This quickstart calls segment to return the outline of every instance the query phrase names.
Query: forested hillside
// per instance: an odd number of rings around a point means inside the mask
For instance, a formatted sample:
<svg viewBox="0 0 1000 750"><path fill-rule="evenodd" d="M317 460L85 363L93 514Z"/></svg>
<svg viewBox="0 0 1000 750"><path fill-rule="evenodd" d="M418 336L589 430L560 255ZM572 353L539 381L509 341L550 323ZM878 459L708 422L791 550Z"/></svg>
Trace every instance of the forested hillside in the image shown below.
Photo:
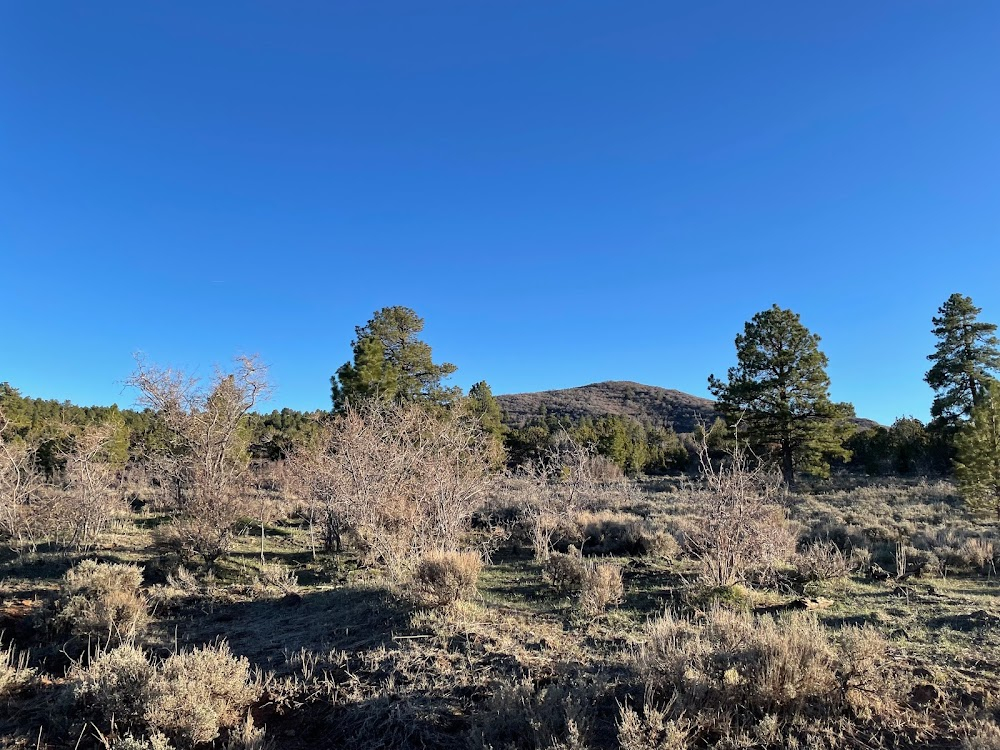
<svg viewBox="0 0 1000 750"><path fill-rule="evenodd" d="M713 401L675 390L628 381L608 381L572 388L531 393L507 394L496 397L510 426L521 426L538 416L567 417L574 421L587 417L594 419L607 415L627 416L641 422L671 428L674 432L683 433L693 432L698 424L712 425L717 416Z"/></svg>

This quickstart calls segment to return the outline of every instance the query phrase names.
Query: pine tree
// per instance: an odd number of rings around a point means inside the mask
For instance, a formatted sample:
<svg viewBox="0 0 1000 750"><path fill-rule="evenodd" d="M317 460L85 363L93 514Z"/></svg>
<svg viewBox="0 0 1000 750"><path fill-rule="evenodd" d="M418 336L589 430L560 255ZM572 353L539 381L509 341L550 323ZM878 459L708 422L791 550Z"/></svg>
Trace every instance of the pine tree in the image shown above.
<svg viewBox="0 0 1000 750"><path fill-rule="evenodd" d="M971 421L961 428L956 440L957 452L955 471L960 489L970 507L981 512L989 512L1000 523L1000 384L992 380L980 395L977 405L973 408Z"/></svg>
<svg viewBox="0 0 1000 750"><path fill-rule="evenodd" d="M342 365L331 379L331 392L334 409L339 412L350 402L357 403L370 399L405 402L448 403L458 395L458 389L443 386L441 380L458 369L448 362L439 365L432 362L431 347L416 336L423 331L424 321L406 306L382 307L364 327L356 327L356 338L352 343L354 359Z"/></svg>
<svg viewBox="0 0 1000 750"><path fill-rule="evenodd" d="M930 412L938 428L955 428L968 418L986 390L995 373L1000 369L1000 343L995 334L998 325L977 321L981 308L974 306L971 298L955 293L938 310L939 315L932 318L933 332L938 339L934 353L927 358L934 363L925 375L925 380L936 392Z"/></svg>
<svg viewBox="0 0 1000 750"><path fill-rule="evenodd" d="M728 382L709 376L709 388L718 400L718 408L731 426L740 423L739 434L746 438L758 456L775 460L780 466L785 484L792 485L796 470L827 477L831 458L849 458L850 453L842 446L848 430L848 418L854 410L848 405L831 403L828 393L830 382L826 372L827 358L818 348L820 338L802 325L798 314L775 306L758 313L745 324L744 332L736 337L737 365L728 370Z"/></svg>

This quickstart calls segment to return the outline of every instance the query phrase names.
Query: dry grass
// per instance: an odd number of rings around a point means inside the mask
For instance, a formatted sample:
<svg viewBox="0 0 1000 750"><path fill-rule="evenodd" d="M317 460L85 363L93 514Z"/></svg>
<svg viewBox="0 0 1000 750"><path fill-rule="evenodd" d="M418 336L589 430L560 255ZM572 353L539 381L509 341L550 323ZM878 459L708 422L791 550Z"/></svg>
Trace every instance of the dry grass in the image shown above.
<svg viewBox="0 0 1000 750"><path fill-rule="evenodd" d="M346 536L343 551L314 553L307 524L288 517L265 527L266 563L261 564L259 528L235 539L229 558L220 560L211 575L193 575L148 543L160 516L136 517L136 527L116 530L100 555L117 563L70 565L60 552L0 557L0 627L16 645L0 651L0 731L17 748L35 747L40 725L48 747L72 747L87 722L80 748L116 747L126 750L181 748L421 748L705 748L851 748L992 747L1000 671L1000 608L990 566L996 533L948 503L947 485L913 483L883 487L824 485L783 502L788 516L781 528L799 535L795 569L778 567L772 576L705 591L700 583L705 563L689 554L651 554L632 543L644 533L671 535L697 521L691 489L660 480L646 489L580 494L581 502L558 532L548 561L535 561L526 526L504 535L488 564L447 553L412 557L406 566L417 574L401 587ZM140 643L93 649L66 672L65 636L44 628L40 612L62 612L65 625L81 622L103 642L120 625L93 625L104 590L126 591L155 603ZM872 581L855 569L866 554L894 573L891 581ZM895 581L895 560L914 561L938 559L924 574ZM579 553L582 535L585 553L616 549L613 560ZM501 507L491 507L491 518L506 524ZM787 611L819 602L816 612ZM155 585L145 586L138 565Z"/></svg>

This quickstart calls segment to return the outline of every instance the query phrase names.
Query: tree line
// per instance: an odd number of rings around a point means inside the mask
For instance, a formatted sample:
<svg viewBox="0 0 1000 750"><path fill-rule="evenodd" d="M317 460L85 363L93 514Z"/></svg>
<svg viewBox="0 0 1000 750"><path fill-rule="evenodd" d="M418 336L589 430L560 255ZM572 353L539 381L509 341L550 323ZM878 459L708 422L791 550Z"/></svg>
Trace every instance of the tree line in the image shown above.
<svg viewBox="0 0 1000 750"><path fill-rule="evenodd" d="M953 293L931 320L937 342L925 380L935 391L928 425L912 417L899 418L892 426L859 426L852 405L830 401L827 359L819 347L820 337L804 327L798 314L775 305L754 315L736 338L736 363L724 379L709 375L709 385L730 436L735 434L758 460L778 466L787 485L798 475L828 476L831 466L845 466L871 474L956 473L960 477L984 471L983 443L972 428L987 423L995 402L996 374L1000 367L1000 353L995 324L979 321L980 310L969 297ZM342 413L349 405L376 402L416 404L439 412L461 406L476 414L483 429L502 446L510 464L522 463L566 440L578 441L629 474L675 473L689 468L701 437L675 434L671 429L619 415L577 419L542 415L524 425L508 426L488 383L480 380L466 394L445 382L457 369L454 364L434 362L431 346L420 338L425 322L410 308L396 306L379 309L365 325L356 328L351 357L331 378L331 413ZM25 398L9 383L0 383L0 406L7 422L6 439L34 444L34 461L48 475L60 470L87 425L110 424L112 437L105 451L119 465L166 452L172 439L156 403L137 410L108 407L80 407L67 402ZM301 412L287 408L263 414L248 410L243 417L248 456L261 460L282 460L298 447L318 440L327 411ZM705 426L718 436L724 425ZM1000 469L993 494L1000 498Z"/></svg>

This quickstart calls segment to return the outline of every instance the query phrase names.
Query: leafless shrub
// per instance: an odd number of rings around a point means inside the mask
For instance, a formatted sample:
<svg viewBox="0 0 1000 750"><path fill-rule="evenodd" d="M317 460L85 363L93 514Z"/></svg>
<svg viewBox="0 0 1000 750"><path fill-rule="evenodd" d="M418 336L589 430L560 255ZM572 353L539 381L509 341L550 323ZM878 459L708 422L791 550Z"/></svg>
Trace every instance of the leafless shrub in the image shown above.
<svg viewBox="0 0 1000 750"><path fill-rule="evenodd" d="M728 461L716 466L710 461L707 444L701 447L701 478L691 494L692 518L685 530L686 548L703 564L703 577L713 586L729 586L744 581L751 571L767 570L791 556L794 546L793 536L785 526L785 513L777 502L781 488L781 478L761 466L751 467L737 440Z"/></svg>
<svg viewBox="0 0 1000 750"><path fill-rule="evenodd" d="M106 643L130 641L145 630L150 620L146 597L141 591L142 569L132 565L98 563L92 560L85 560L67 572L64 577L53 623L57 628L82 636L91 636L101 639Z"/></svg>
<svg viewBox="0 0 1000 750"><path fill-rule="evenodd" d="M579 602L583 614L593 617L602 614L611 606L621 603L624 593L621 566L614 563L600 563L595 565L588 565L583 578Z"/></svg>
<svg viewBox="0 0 1000 750"><path fill-rule="evenodd" d="M451 552L430 551L421 556L417 564L413 579L414 590L419 600L426 605L437 607L450 605L474 592L482 564L480 557L474 552Z"/></svg>
<svg viewBox="0 0 1000 750"><path fill-rule="evenodd" d="M121 431L125 429L122 422L111 422L84 429L74 440L72 449L62 456L64 462L65 491L54 496L54 503L50 510L54 529L74 549L91 549L114 519L128 515L129 509L122 495L115 486L116 470L109 452L113 443L121 438Z"/></svg>
<svg viewBox="0 0 1000 750"><path fill-rule="evenodd" d="M0 536L16 550L33 548L41 534L41 510L45 508L40 495L45 480L35 464L35 452L38 447L13 438L11 423L0 409Z"/></svg>
<svg viewBox="0 0 1000 750"><path fill-rule="evenodd" d="M809 543L793 557L793 562L799 574L807 580L814 581L828 580L845 577L850 574L852 567L849 558L831 541L814 541Z"/></svg>
<svg viewBox="0 0 1000 750"><path fill-rule="evenodd" d="M575 535L574 518L579 511L594 505L600 483L593 474L592 450L566 439L536 460L520 467L518 475L522 482L518 502L523 521L527 527L536 560L545 561L554 551L554 540L561 535Z"/></svg>
<svg viewBox="0 0 1000 750"><path fill-rule="evenodd" d="M174 488L181 516L167 540L182 549L201 555L210 563L227 552L232 542L236 520L253 512L249 504L247 412L268 392L266 369L255 357L238 357L233 373L217 372L207 388L182 373L149 365L140 359L128 383L140 391L141 402L155 411L171 438L171 452L156 458L157 471L164 486Z"/></svg>
<svg viewBox="0 0 1000 750"><path fill-rule="evenodd" d="M348 527L371 562L381 563L400 580L410 565L424 550L457 550L469 528L471 519L488 486L496 445L474 420L468 419L459 411L437 414L417 406L371 402L347 409L327 431L317 453L296 463L308 496L330 532L329 538L339 540L341 528Z"/></svg>

